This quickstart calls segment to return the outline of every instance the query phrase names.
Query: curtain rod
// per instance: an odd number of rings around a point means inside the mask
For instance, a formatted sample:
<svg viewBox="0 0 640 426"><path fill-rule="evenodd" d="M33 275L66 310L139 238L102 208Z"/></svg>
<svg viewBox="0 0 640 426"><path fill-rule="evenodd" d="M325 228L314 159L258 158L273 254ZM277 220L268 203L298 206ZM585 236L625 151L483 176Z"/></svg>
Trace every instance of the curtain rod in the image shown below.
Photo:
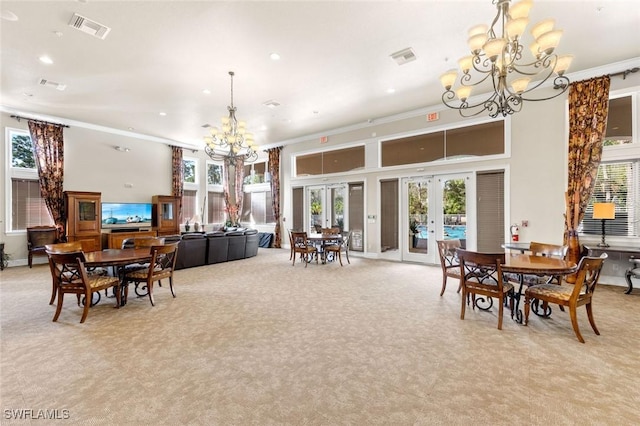
<svg viewBox="0 0 640 426"><path fill-rule="evenodd" d="M620 75L624 78L622 79L626 79L627 75L628 75L632 73L638 72L640 69L639 67L636 67L629 69L615 73L609 74L610 77L618 76Z"/></svg>
<svg viewBox="0 0 640 426"><path fill-rule="evenodd" d="M70 126L64 124L58 123L54 123L46 121L34 119L23 117L16 115L12 115L9 117L16 119L19 123L22 119L26 120L33 121L38 123L51 124L60 126L65 128L69 128Z"/></svg>

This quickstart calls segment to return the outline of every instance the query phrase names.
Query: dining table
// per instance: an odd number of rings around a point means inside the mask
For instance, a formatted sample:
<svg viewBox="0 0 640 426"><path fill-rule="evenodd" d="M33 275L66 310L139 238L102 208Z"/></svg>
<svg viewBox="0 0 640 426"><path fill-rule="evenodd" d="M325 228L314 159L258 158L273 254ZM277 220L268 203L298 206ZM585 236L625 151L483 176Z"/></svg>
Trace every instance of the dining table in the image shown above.
<svg viewBox="0 0 640 426"><path fill-rule="evenodd" d="M125 266L133 264L140 264L151 261L152 255L149 247L143 248L107 249L101 251L85 252L85 267L88 268L105 267L103 268L113 267L115 273L121 280L122 297L121 298L121 307L127 303L126 297L128 292L125 290L126 284L124 281L124 270Z"/></svg>
<svg viewBox="0 0 640 426"><path fill-rule="evenodd" d="M533 255L533 254L513 254L505 254L505 262L502 266L502 271L510 273L517 274L519 278L519 283L518 288L514 295L515 302L514 309L515 320L521 324L523 320L522 312L520 309L520 302L524 285L524 275L551 276L560 276L574 273L578 267L574 262L559 258Z"/></svg>
<svg viewBox="0 0 640 426"><path fill-rule="evenodd" d="M341 243L343 238L341 234L313 233L309 233L306 239L317 247L316 255L321 257L321 263L324 264L328 261L331 261L331 259L327 259L326 253L324 249L326 245L331 244L337 244Z"/></svg>

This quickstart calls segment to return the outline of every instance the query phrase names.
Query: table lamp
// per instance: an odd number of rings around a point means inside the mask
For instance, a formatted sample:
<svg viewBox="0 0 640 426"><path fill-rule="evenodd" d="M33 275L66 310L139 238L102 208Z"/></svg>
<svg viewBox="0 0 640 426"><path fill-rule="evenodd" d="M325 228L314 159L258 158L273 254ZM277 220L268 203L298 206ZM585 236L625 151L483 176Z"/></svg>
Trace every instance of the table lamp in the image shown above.
<svg viewBox="0 0 640 426"><path fill-rule="evenodd" d="M593 203L593 219L601 219L602 223L602 228L601 243L598 244L598 247L609 247L605 240L605 221L608 220L615 219L615 203Z"/></svg>

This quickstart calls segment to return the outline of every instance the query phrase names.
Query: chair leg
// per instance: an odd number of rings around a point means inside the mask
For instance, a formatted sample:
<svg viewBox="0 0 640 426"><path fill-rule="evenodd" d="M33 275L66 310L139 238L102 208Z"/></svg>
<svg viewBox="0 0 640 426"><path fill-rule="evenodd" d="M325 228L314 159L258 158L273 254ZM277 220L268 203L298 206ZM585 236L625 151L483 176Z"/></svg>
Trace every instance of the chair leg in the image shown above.
<svg viewBox="0 0 640 426"><path fill-rule="evenodd" d="M579 330L577 316L577 310L575 306L569 306L571 322L576 336L581 343L585 343L585 342Z"/></svg>
<svg viewBox="0 0 640 426"><path fill-rule="evenodd" d="M154 306L153 289L153 282L150 282L147 284L148 288L148 294L150 301L151 305Z"/></svg>
<svg viewBox="0 0 640 426"><path fill-rule="evenodd" d="M57 282L53 281L51 298L50 299L49 305L51 305L54 303L57 292L57 288L56 283Z"/></svg>
<svg viewBox="0 0 640 426"><path fill-rule="evenodd" d="M343 266L341 258L341 251L336 252L338 253L338 257L340 265Z"/></svg>
<svg viewBox="0 0 640 426"><path fill-rule="evenodd" d="M442 286L440 294L441 298L442 297L445 291L447 282L447 277L446 273L443 273ZM460 289L457 290L460 291Z"/></svg>
<svg viewBox="0 0 640 426"><path fill-rule="evenodd" d="M459 285L457 291L457 293L460 293L462 288L462 280L459 280Z"/></svg>
<svg viewBox="0 0 640 426"><path fill-rule="evenodd" d="M52 321L55 322L56 322L61 312L61 311L63 304L64 297L64 293L59 291L57 297L58 295L58 301L55 314Z"/></svg>
<svg viewBox="0 0 640 426"><path fill-rule="evenodd" d="M530 312L530 298L527 296L525 296L524 305L524 316L525 314L524 321L524 326L527 326L528 324L528 320Z"/></svg>
<svg viewBox="0 0 640 426"><path fill-rule="evenodd" d="M345 250L345 253L348 264L350 264L349 256L348 251L349 250Z"/></svg>
<svg viewBox="0 0 640 426"><path fill-rule="evenodd" d="M585 305L587 311L588 317L590 324L596 335L600 335L600 333L596 326L595 321L593 315L592 305L593 304L589 303Z"/></svg>
<svg viewBox="0 0 640 426"><path fill-rule="evenodd" d="M466 301L464 300L468 297L467 296L465 289L463 288L462 292L461 305L461 314L460 319L463 320L464 320L466 305Z"/></svg>
<svg viewBox="0 0 640 426"><path fill-rule="evenodd" d="M501 299L500 297L499 303L498 322L498 330L502 330L503 314L504 306L504 302L503 297L504 299L504 293Z"/></svg>
<svg viewBox="0 0 640 426"><path fill-rule="evenodd" d="M121 305L122 298L122 294L120 286L119 285L117 286L112 287L113 289L116 300L116 308L119 309Z"/></svg>
<svg viewBox="0 0 640 426"><path fill-rule="evenodd" d="M80 323L84 323L88 315L89 309L91 306L91 302L93 294L93 293L89 291L89 292L85 293L85 302L83 310L83 313L81 318Z"/></svg>
<svg viewBox="0 0 640 426"><path fill-rule="evenodd" d="M29 253L28 256L28 265L31 270L32 267L32 257L33 259L32 253Z"/></svg>
<svg viewBox="0 0 640 426"><path fill-rule="evenodd" d="M176 297L173 289L173 283L172 276L170 276L169 279L170 284L170 288L173 298L175 298Z"/></svg>

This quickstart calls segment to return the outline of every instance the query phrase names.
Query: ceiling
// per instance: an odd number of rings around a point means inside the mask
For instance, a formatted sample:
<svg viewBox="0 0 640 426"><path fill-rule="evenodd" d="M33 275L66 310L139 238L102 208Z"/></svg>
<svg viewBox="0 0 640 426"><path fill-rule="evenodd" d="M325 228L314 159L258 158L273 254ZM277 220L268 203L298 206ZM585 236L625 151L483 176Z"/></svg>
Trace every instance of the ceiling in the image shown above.
<svg viewBox="0 0 640 426"><path fill-rule="evenodd" d="M246 121L259 146L292 141L307 135L321 135L331 129L367 123L378 118L441 105L440 73L457 66L457 59L467 54L466 32L473 24L490 23L496 12L490 0L458 1L284 1L280 2L148 1L4 1L0 2L1 84L1 110L29 117L62 121L66 124L83 123L173 141L182 146L199 147L206 132L204 124L218 125L230 102L229 71L234 70L234 99L238 118ZM636 1L536 1L531 12L531 23L551 16L565 32L557 52L576 55L569 73L639 57L640 2ZM75 12L112 29L103 40L67 25ZM411 47L417 59L400 66L389 55ZM38 60L44 54L54 61L47 65ZM281 104L275 108L265 107L267 100ZM279 53L280 60L270 60L270 53ZM57 84L67 86L57 91ZM46 78L48 85L38 83Z"/></svg>

